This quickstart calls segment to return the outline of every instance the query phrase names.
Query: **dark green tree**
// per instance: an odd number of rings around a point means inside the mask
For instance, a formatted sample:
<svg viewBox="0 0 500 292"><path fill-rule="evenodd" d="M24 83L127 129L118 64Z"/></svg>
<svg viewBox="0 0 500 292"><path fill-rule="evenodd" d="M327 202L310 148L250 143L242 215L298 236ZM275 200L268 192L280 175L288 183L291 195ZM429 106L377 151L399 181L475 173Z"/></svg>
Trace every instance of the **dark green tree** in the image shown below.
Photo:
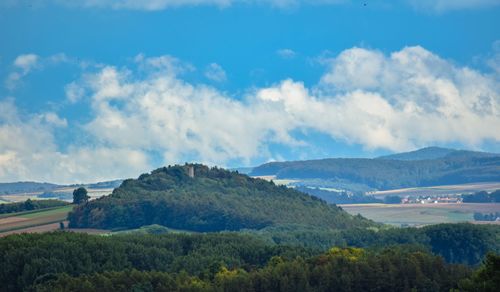
<svg viewBox="0 0 500 292"><path fill-rule="evenodd" d="M389 204L400 204L402 200L401 201L401 197L397 196L388 196L384 198L384 203Z"/></svg>
<svg viewBox="0 0 500 292"><path fill-rule="evenodd" d="M460 288L464 291L497 291L500 287L500 256L493 253L489 253L486 257L481 267L474 273L470 279L463 280L460 284Z"/></svg>
<svg viewBox="0 0 500 292"><path fill-rule="evenodd" d="M87 190L83 187L79 187L73 191L73 203L75 204L79 204L87 202L90 197L87 194Z"/></svg>
<svg viewBox="0 0 500 292"><path fill-rule="evenodd" d="M32 200L30 199L29 199L25 201L24 206L25 210L34 210L35 208L35 206Z"/></svg>

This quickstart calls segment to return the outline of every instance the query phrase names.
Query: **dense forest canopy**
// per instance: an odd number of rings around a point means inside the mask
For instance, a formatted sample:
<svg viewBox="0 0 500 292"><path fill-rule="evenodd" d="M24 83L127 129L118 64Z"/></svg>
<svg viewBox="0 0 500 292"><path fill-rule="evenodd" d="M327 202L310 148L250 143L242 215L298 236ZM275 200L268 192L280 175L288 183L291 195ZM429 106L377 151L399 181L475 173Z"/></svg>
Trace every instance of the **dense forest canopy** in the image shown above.
<svg viewBox="0 0 500 292"><path fill-rule="evenodd" d="M375 189L384 190L411 187L484 182L500 181L500 155L460 155L451 155L436 159L418 160L378 159L354 158L337 158L316 160L285 162L273 162L262 165L253 169L251 175L255 176L272 175L282 179L320 179L337 181L343 183L360 184Z"/></svg>
<svg viewBox="0 0 500 292"><path fill-rule="evenodd" d="M157 272L142 272L135 270L127 270L120 272L109 272L73 277L66 274L58 275L44 282L38 283L34 288L40 291L55 291L59 290L70 291L80 290L84 287L91 291L105 290L110 291L125 291L124 287L129 287L135 290L146 291L230 291L238 292L245 291L253 292L260 291L295 291L299 292L318 291L446 291L459 287L461 281L468 281L471 273L466 267L445 264L441 259L424 252L414 251L387 251L379 253L371 253L364 250L351 248L345 249L334 248L323 254L308 258L297 257L288 261L278 256L271 258L267 265L249 271L240 268L230 269L223 266L207 277L199 278L184 273L172 274Z"/></svg>
<svg viewBox="0 0 500 292"><path fill-rule="evenodd" d="M448 291L453 288L466 288L470 291L489 291L485 290L473 290L484 284L495 285L494 269L498 266L499 257L490 255L484 265L473 274L470 267L448 263L438 256L432 254L424 245L392 245L400 238L394 233L383 234L377 239L385 241L383 246L371 248L335 247L323 251L286 245L270 244L254 236L244 235L237 232L225 233L142 235L129 234L125 235L99 236L66 232L13 235L0 239L0 279L3 291L172 291L410 291L414 289L421 291ZM448 225L435 227L435 231L445 234L445 240L458 230ZM476 250L475 242L459 241L450 245L455 248L459 245L465 250ZM468 226L458 225L458 229L469 230Z"/></svg>
<svg viewBox="0 0 500 292"><path fill-rule="evenodd" d="M158 169L149 174L143 174L137 179L126 180L110 195L78 206L69 214L70 227L91 227L111 229L123 228L130 229L146 225L157 224L176 229L207 232L212 231L250 229L259 229L276 224L299 224L322 227L329 229L377 226L373 222L358 216L352 216L338 207L328 204L322 200L295 190L260 179L252 178L246 175L217 168L211 168L198 164L181 166L177 165ZM194 177L190 176L188 171L191 166L194 171Z"/></svg>
<svg viewBox="0 0 500 292"><path fill-rule="evenodd" d="M21 291L36 282L60 273L66 273L73 276L108 271L118 271L132 268L145 271L186 272L192 275L202 277L218 270L223 265L229 268L241 268L248 269L264 265L272 256L280 256L284 258L292 258L298 256L311 256L314 252L299 247L271 246L251 236L235 234L174 234L156 236L152 235L115 235L107 237L67 232L55 233L11 235L0 239L0 262L3 266L0 270L1 291Z"/></svg>

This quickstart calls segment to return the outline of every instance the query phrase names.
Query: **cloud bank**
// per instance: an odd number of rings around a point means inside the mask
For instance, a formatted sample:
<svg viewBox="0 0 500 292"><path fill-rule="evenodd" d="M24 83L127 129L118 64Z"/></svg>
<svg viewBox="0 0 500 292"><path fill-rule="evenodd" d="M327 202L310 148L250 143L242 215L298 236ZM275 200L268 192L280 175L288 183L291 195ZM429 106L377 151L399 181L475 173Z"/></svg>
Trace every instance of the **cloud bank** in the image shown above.
<svg viewBox="0 0 500 292"><path fill-rule="evenodd" d="M135 65L128 68L117 68L109 64L85 76L67 86L68 98L73 102L89 102L91 109L88 122L80 126L91 142L81 145L75 144L62 151L56 143L56 129L70 128L65 119L53 113L40 113L32 116L19 114L12 101L3 102L0 113L0 175L3 180L31 179L64 182L91 181L133 176L152 168L152 155L160 156L163 164L181 163L190 159L224 166L229 161L238 161L243 164L276 158L280 153L274 153L271 146L275 144L307 150L314 145L314 141L308 139L308 132L318 132L329 136L335 140L362 145L366 149L407 150L435 144L458 143L468 147L479 147L486 142L500 143L500 85L498 72L486 73L454 64L421 47L405 47L388 55L375 50L352 48L342 52L334 58L325 61L325 73L315 86L307 88L302 82L286 79L268 87L247 90L244 96L235 97L204 84L192 83L182 80L182 72L190 68L171 56L148 58L138 55Z"/></svg>
<svg viewBox="0 0 500 292"><path fill-rule="evenodd" d="M302 5L344 5L348 4L355 5L359 5L363 3L350 0L75 0L71 1L61 0L35 0L30 4L37 6L48 4L62 5L72 7L123 10L158 11L178 7L207 6L213 6L223 8L238 4L255 5L266 5L282 9L296 8ZM403 2L419 10L435 12L443 12L448 11L491 7L500 5L498 0L400 0ZM8 6L25 5L25 1L15 0L7 0L3 4ZM396 1L386 1L382 0L372 3L377 5L383 3L386 5L394 5Z"/></svg>
<svg viewBox="0 0 500 292"><path fill-rule="evenodd" d="M44 113L28 116L19 112L11 99L0 101L0 177L2 181L25 181L30 180L55 182L59 183L92 182L102 178L109 179L115 177L133 176L149 167L148 158L141 151L123 148L110 148L103 145L72 145L62 152L56 142L55 129L67 126L67 121L54 113Z"/></svg>

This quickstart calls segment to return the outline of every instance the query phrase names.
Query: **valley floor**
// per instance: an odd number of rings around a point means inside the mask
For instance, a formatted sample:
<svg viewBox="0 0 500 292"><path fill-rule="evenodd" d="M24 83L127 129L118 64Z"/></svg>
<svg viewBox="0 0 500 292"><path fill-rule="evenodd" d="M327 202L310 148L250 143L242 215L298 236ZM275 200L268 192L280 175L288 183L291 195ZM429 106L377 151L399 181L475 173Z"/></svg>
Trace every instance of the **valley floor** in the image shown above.
<svg viewBox="0 0 500 292"><path fill-rule="evenodd" d="M398 226L419 226L443 223L450 223L469 222L479 224L500 224L498 221L474 221L473 212L488 213L500 212L500 204L490 203L491 204L471 203L433 203L431 204L354 204L340 205L344 210L353 215L360 214L365 217L377 222ZM58 230L62 221L67 228L67 215L72 208L72 205L68 206L47 209L9 214L4 214L0 216L0 237L6 236L10 234L25 233L37 233ZM69 231L96 234L109 233L109 230L91 229L65 229Z"/></svg>
<svg viewBox="0 0 500 292"><path fill-rule="evenodd" d="M474 212L485 213L491 213L500 212L500 204L491 203L487 204L477 203L433 203L431 204L358 204L340 205L344 210L353 215L360 214L365 217L377 222L399 226L418 226L443 223L456 223L463 222L480 223L475 221L473 217ZM491 221L493 222L481 222L481 223L500 224L500 222Z"/></svg>

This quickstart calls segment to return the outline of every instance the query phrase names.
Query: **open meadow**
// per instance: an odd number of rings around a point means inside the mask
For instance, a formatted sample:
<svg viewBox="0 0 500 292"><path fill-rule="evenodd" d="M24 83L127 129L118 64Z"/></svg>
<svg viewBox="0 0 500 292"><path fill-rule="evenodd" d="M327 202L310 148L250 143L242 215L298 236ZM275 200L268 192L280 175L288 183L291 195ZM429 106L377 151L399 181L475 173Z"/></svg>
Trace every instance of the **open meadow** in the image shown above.
<svg viewBox="0 0 500 292"><path fill-rule="evenodd" d="M436 204L358 204L340 205L344 210L353 215L360 214L365 217L377 222L399 226L416 226L443 223L475 222L473 218L474 212L487 213L491 213L500 212L500 204L459 203L438 203Z"/></svg>

